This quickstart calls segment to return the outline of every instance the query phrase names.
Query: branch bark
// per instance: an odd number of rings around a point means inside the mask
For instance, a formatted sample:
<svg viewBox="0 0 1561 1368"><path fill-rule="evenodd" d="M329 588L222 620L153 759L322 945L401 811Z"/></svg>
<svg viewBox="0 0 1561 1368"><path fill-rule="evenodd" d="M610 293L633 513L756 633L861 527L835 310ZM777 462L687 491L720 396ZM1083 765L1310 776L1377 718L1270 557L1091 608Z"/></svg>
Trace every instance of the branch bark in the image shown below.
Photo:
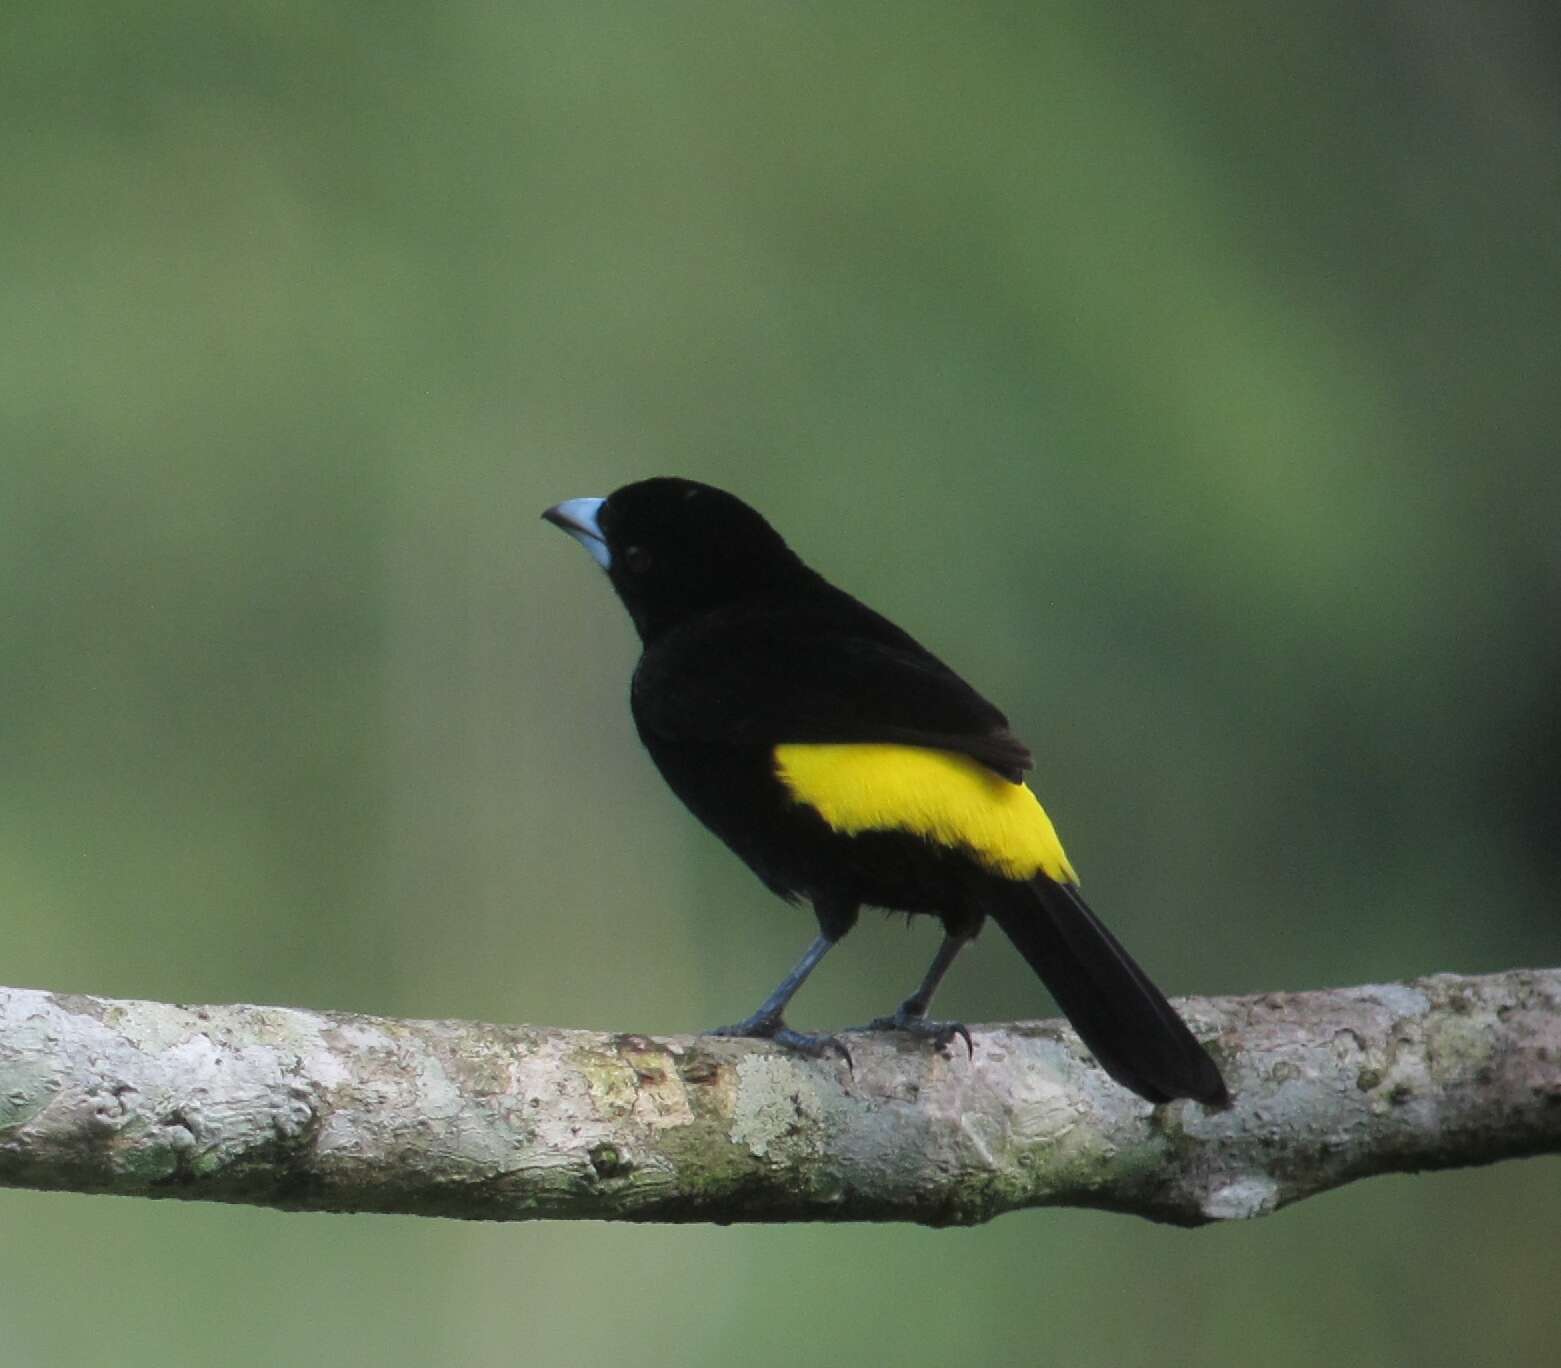
<svg viewBox="0 0 1561 1368"><path fill-rule="evenodd" d="M1183 1002L1190 1025L1210 1043L1234 1091L1234 1107L1218 1113L1184 1101L1155 1109L1108 1081L1060 1021L977 1028L974 1058L883 1034L852 1036L855 1066L792 1056L762 1042L389 1019L258 1006L192 1007L0 988L0 1186L241 1202L293 1210L380 1211L481 1219L579 1218L654 1221L910 1220L932 1225L975 1224L1012 1209L1056 1204L1104 1208L1186 1225L1256 1216L1360 1177L1561 1151L1561 970L1521 970L1481 977L1442 975L1402 984Z"/></svg>

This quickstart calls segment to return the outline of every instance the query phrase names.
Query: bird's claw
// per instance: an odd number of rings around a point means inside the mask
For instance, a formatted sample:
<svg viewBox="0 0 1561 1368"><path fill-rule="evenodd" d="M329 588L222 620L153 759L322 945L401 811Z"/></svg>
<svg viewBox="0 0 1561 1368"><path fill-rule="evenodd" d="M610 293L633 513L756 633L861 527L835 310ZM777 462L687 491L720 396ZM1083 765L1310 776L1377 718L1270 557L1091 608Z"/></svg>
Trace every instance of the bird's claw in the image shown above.
<svg viewBox="0 0 1561 1368"><path fill-rule="evenodd" d="M831 1054L837 1054L846 1064L849 1072L854 1073L854 1060L847 1046L835 1036L827 1034L814 1034L799 1032L786 1025L780 1017L754 1016L737 1023L712 1029L704 1033L713 1036L767 1039L786 1049L815 1058L826 1058Z"/></svg>
<svg viewBox="0 0 1561 1368"><path fill-rule="evenodd" d="M835 1036L827 1034L813 1034L801 1033L786 1027L781 1027L772 1037L777 1044L803 1054L818 1058L825 1058L835 1052L846 1064L849 1072L854 1073L854 1060L847 1046Z"/></svg>
<svg viewBox="0 0 1561 1368"><path fill-rule="evenodd" d="M930 1020L919 1014L906 1011L902 1008L891 1015L877 1018L868 1023L867 1030L894 1030L931 1041L935 1049L945 1051L956 1037L962 1039L966 1046L968 1055L973 1061L974 1049L971 1033L962 1022Z"/></svg>

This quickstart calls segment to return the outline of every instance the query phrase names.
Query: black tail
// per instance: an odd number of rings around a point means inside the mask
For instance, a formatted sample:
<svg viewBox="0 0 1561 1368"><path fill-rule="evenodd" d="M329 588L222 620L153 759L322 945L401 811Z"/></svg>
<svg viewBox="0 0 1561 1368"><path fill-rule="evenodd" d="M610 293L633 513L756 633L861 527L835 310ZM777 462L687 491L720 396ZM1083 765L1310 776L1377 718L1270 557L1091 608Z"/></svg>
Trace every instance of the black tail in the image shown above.
<svg viewBox="0 0 1561 1368"><path fill-rule="evenodd" d="M1042 876L1025 885L1012 884L987 905L991 915L1038 974L1088 1048L1113 1079L1155 1104L1186 1096L1217 1107L1230 1100L1217 1066L1152 982L1070 886L1058 884Z"/></svg>

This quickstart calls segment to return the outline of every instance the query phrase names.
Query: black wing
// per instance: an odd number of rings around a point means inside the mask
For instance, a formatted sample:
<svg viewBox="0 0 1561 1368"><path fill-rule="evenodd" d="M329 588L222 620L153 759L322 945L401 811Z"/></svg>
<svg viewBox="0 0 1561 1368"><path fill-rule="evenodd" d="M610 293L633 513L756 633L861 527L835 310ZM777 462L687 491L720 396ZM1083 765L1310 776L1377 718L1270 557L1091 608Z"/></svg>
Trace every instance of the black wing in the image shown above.
<svg viewBox="0 0 1561 1368"><path fill-rule="evenodd" d="M634 678L633 705L637 724L645 738L769 746L785 742L899 743L961 752L1016 783L1033 762L1029 750L1010 730L1000 711L900 629L842 593L801 605L759 606L704 615L667 634L646 650Z"/></svg>

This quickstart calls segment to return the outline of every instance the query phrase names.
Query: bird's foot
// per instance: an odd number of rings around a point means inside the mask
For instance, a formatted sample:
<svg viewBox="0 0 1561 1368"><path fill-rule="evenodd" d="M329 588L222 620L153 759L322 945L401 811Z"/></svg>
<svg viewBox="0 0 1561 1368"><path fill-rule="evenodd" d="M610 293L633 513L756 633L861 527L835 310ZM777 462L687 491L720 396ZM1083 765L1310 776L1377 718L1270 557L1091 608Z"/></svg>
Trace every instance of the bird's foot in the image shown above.
<svg viewBox="0 0 1561 1368"><path fill-rule="evenodd" d="M892 1015L876 1018L867 1024L865 1030L893 1030L931 1041L937 1050L945 1051L957 1037L966 1044L968 1056L973 1059L974 1050L972 1038L966 1026L962 1022L933 1020L903 1003Z"/></svg>
<svg viewBox="0 0 1561 1368"><path fill-rule="evenodd" d="M801 1033L787 1026L782 1017L756 1014L737 1023L708 1030L704 1034L713 1036L767 1039L786 1049L815 1058L824 1058L836 1053L854 1074L854 1061L847 1046L834 1035Z"/></svg>

